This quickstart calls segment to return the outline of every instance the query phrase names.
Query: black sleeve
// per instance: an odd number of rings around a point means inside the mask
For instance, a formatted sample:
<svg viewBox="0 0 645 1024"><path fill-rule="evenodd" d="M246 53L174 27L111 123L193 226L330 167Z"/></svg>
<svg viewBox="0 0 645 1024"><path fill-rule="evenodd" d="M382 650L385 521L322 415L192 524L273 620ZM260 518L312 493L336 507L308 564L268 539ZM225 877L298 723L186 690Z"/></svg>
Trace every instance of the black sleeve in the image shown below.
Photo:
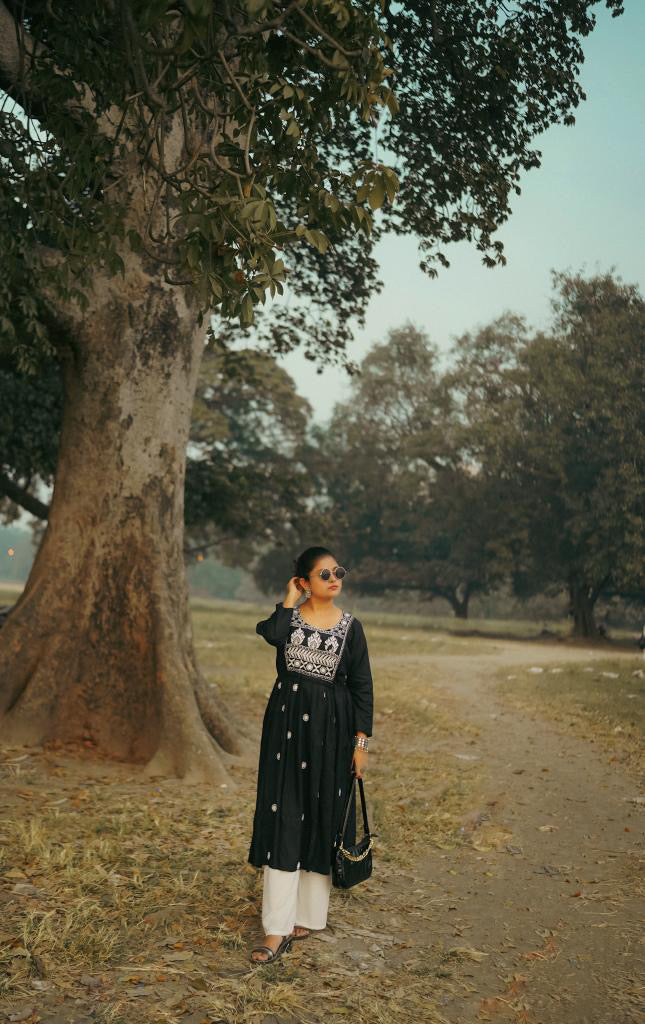
<svg viewBox="0 0 645 1024"><path fill-rule="evenodd" d="M373 685L366 638L361 622L355 618L353 626L353 632L347 676L347 685L350 691L354 709L354 729L365 733L368 737L372 735L373 701Z"/></svg>
<svg viewBox="0 0 645 1024"><path fill-rule="evenodd" d="M288 636L291 623L293 608L285 608L282 602L278 602L273 613L268 618L257 623L256 628L256 633L264 637L267 642L272 645L277 647L285 643Z"/></svg>

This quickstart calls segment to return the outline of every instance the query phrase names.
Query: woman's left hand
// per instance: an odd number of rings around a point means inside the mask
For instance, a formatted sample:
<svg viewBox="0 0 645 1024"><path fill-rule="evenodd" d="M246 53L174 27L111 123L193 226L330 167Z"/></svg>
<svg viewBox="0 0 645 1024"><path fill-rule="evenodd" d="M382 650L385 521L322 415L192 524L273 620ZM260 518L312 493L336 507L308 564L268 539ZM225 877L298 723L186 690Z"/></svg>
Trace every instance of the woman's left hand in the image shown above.
<svg viewBox="0 0 645 1024"><path fill-rule="evenodd" d="M363 771L367 768L368 754L366 750L359 748L355 748L353 754L352 769L357 778L362 778Z"/></svg>

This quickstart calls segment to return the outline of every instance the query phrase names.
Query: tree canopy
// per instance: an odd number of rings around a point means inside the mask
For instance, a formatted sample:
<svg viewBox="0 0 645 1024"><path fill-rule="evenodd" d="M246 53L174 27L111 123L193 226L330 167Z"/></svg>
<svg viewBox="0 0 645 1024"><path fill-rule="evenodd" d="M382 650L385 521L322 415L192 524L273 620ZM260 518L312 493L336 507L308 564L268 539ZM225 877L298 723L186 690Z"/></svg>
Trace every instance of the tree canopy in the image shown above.
<svg viewBox="0 0 645 1024"><path fill-rule="evenodd" d="M312 490L311 482L298 456L310 411L309 403L297 393L292 378L271 356L249 349L228 352L224 349L209 347L203 359L192 416L186 476L186 504L185 519L188 551L215 547L222 558L226 552L236 565L249 566L257 554L283 537L291 522L305 515L307 500Z"/></svg>
<svg viewBox="0 0 645 1024"><path fill-rule="evenodd" d="M466 615L471 595L486 591L507 573L509 565L499 528L500 502L504 501L495 482L479 472L467 456L451 375L441 368L438 351L426 333L409 324L390 331L386 341L373 347L361 364L348 400L335 406L329 425L312 432L323 460L317 476L320 508L327 511L327 534L354 568L353 583L363 594L414 592L429 599L440 597L448 601L458 615Z"/></svg>
<svg viewBox="0 0 645 1024"><path fill-rule="evenodd" d="M567 591L576 633L594 635L594 607L598 598L617 595L642 601L645 594L645 404L645 303L637 288L608 273L586 278L581 275L554 271L553 319L549 331L531 332L523 318L509 312L458 339L446 369L440 367L437 350L426 334L409 325L394 330L368 353L353 380L349 400L336 405L328 426L314 428L308 462L324 537L354 569L352 583L362 594L406 593L447 599L457 615L467 615L469 598L510 582L519 597ZM263 561L263 578L283 565L272 555Z"/></svg>
<svg viewBox="0 0 645 1024"><path fill-rule="evenodd" d="M525 338L489 330L460 339L457 375L466 398L469 450L481 465L504 482L506 494L506 531L522 539L514 572L516 590L525 594L563 587L568 588L577 631L594 633L593 609L599 595L645 593L645 403L645 302L636 286L626 284L609 273L590 277L562 272L554 273L553 323L550 331Z"/></svg>
<svg viewBox="0 0 645 1024"><path fill-rule="evenodd" d="M211 0L144 0L99 4L6 1L0 4L0 84L7 92L0 119L0 243L6 260L0 295L0 336L25 367L33 365L33 345L54 352L74 302L83 303L98 268L125 275L129 251L138 252L168 280L188 287L199 310L250 325L257 305L289 284L289 316L279 305L258 321L258 337L281 353L303 342L310 357L333 358L342 352L378 281L372 246L382 231L417 232L428 274L447 261L445 244L462 237L474 241L488 264L504 261L502 243L491 236L507 216L522 172L540 163L533 141L550 123L569 122L584 95L576 76L583 57L581 41L595 26L594 2L590 0L498 0L417 0L403 4L330 0L238 0L216 8ZM622 11L620 0L605 0L614 15ZM373 212L387 204L380 222Z"/></svg>

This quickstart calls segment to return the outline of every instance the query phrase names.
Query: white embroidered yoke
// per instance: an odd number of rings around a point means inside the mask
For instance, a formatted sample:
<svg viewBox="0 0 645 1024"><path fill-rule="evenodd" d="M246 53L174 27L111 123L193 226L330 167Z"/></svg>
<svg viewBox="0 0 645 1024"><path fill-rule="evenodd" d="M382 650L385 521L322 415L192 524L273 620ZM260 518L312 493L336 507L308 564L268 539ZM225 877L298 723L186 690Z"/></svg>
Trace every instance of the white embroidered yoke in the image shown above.
<svg viewBox="0 0 645 1024"><path fill-rule="evenodd" d="M300 614L299 609L294 607L290 634L285 647L285 662L288 670L304 674L323 681L333 682L344 647L352 615L345 611L337 624L329 630L315 627L305 621Z"/></svg>

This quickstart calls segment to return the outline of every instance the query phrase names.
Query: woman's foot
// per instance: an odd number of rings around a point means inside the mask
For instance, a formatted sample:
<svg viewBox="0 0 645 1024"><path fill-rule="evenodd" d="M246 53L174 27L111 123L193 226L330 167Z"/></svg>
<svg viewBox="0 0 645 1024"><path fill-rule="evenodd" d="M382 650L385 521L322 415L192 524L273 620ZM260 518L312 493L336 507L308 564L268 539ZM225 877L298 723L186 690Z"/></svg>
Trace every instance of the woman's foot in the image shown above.
<svg viewBox="0 0 645 1024"><path fill-rule="evenodd" d="M303 939L309 936L312 930L301 926L295 925L293 930L291 934L290 933L290 938Z"/></svg>
<svg viewBox="0 0 645 1024"><path fill-rule="evenodd" d="M265 935L263 945L271 949L271 953L261 947L253 950L251 954L251 960L254 962L265 962L274 958L271 954L275 954L284 941L285 937L281 935Z"/></svg>

